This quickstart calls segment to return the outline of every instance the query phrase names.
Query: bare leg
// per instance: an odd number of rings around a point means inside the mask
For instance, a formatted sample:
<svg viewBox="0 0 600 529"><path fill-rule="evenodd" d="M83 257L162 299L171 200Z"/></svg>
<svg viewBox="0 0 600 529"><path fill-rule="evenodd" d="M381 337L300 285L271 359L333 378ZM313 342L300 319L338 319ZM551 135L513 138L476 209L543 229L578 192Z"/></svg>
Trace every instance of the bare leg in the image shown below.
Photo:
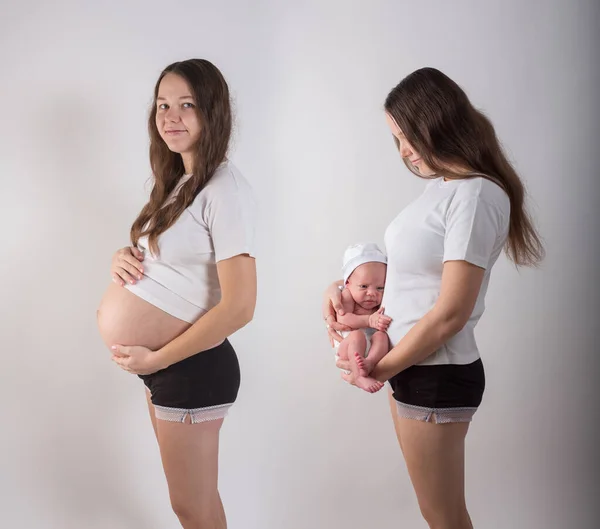
<svg viewBox="0 0 600 529"><path fill-rule="evenodd" d="M148 406L150 416L154 432L156 437L158 438L157 429L157 421L155 413L155 409L154 406L151 401L151 396L150 392L146 387L146 398Z"/></svg>
<svg viewBox="0 0 600 529"><path fill-rule="evenodd" d="M422 514L431 529L473 529L466 505L464 490L464 443L469 423L457 423L439 424L398 417L394 410L392 414L395 418L395 425L401 447Z"/></svg>
<svg viewBox="0 0 600 529"><path fill-rule="evenodd" d="M185 423L180 423L161 420L157 420L157 430L162 462L168 484L172 507L184 529L226 529L225 515L217 487L218 483L218 458L219 432L224 419L195 424L191 424L188 416Z"/></svg>
<svg viewBox="0 0 600 529"><path fill-rule="evenodd" d="M362 361L362 366L359 370L362 376L368 376L374 367L389 351L389 339L387 333L380 331L376 331L371 338L371 346L367 356Z"/></svg>
<svg viewBox="0 0 600 529"><path fill-rule="evenodd" d="M393 392L390 387L388 390L388 398L393 422L396 435L402 452L403 452L401 437L401 433L398 414L396 405L396 401L393 397Z"/></svg>
<svg viewBox="0 0 600 529"><path fill-rule="evenodd" d="M218 520L218 524L213 527L220 529L227 527L226 518L222 502L219 494L217 490L216 516ZM154 431L158 441L158 428L157 423L158 419L156 418L154 405L152 404L150 392L146 388L146 395L150 417ZM210 525L207 527L211 527Z"/></svg>

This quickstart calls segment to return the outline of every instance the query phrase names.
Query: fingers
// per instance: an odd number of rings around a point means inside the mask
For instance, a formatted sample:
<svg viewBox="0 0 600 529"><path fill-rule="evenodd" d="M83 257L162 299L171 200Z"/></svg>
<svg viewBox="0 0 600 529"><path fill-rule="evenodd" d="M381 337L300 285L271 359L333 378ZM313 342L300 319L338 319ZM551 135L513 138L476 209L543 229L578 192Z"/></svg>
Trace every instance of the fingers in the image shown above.
<svg viewBox="0 0 600 529"><path fill-rule="evenodd" d="M375 328L380 331L386 331L389 327L392 320L389 316L383 314L384 307L381 307L376 314L378 314L376 323Z"/></svg>
<svg viewBox="0 0 600 529"><path fill-rule="evenodd" d="M125 282L117 273L112 273L111 276L113 282L120 286L124 286Z"/></svg>
<svg viewBox="0 0 600 529"><path fill-rule="evenodd" d="M119 358L127 358L130 356L124 346L114 345L111 347L112 355Z"/></svg>
<svg viewBox="0 0 600 529"><path fill-rule="evenodd" d="M323 311L323 318L326 320L330 318L334 320L338 317L332 305L331 301L328 297L324 302Z"/></svg>
<svg viewBox="0 0 600 529"><path fill-rule="evenodd" d="M143 261L144 259L144 254L136 247L130 247L133 255L138 261Z"/></svg>
<svg viewBox="0 0 600 529"><path fill-rule="evenodd" d="M350 361L346 360L342 360L338 358L336 361L336 367L344 371L351 371L351 366Z"/></svg>
<svg viewBox="0 0 600 529"><path fill-rule="evenodd" d="M130 373L134 374L134 371L130 368L128 364L129 360L125 357L121 357L114 355L113 355L111 359L115 363L122 369Z"/></svg>
<svg viewBox="0 0 600 529"><path fill-rule="evenodd" d="M378 321L377 324L377 330L385 331L388 329L392 319L385 316L381 316Z"/></svg>
<svg viewBox="0 0 600 529"><path fill-rule="evenodd" d="M341 301L340 302L336 302L332 300L332 304L333 308L335 311L339 316L343 316L345 313L342 306Z"/></svg>
<svg viewBox="0 0 600 529"><path fill-rule="evenodd" d="M329 287L328 292L329 301L334 311L339 315L344 315L345 313L342 306L342 302L341 291L335 283Z"/></svg>
<svg viewBox="0 0 600 529"><path fill-rule="evenodd" d="M332 347L334 346L333 340L339 343L343 342L343 338L335 331L333 327L331 327L327 329L330 340Z"/></svg>
<svg viewBox="0 0 600 529"><path fill-rule="evenodd" d="M143 268L139 261L133 253L141 254L137 248L126 247L118 251L113 260L113 264L111 268L111 274L113 281L122 286L126 283L135 284L137 280L141 279L143 274Z"/></svg>
<svg viewBox="0 0 600 529"><path fill-rule="evenodd" d="M330 301L332 305L333 309L337 315L344 316L345 312L342 305L341 297L341 293L338 288L330 300Z"/></svg>
<svg viewBox="0 0 600 529"><path fill-rule="evenodd" d="M138 280L142 278L141 272L134 266L125 262L121 262L118 266L114 273L115 273L120 277L122 281L133 284Z"/></svg>
<svg viewBox="0 0 600 529"><path fill-rule="evenodd" d="M138 259L132 254L122 256L119 263L122 267L133 275L140 276L143 274L143 267Z"/></svg>

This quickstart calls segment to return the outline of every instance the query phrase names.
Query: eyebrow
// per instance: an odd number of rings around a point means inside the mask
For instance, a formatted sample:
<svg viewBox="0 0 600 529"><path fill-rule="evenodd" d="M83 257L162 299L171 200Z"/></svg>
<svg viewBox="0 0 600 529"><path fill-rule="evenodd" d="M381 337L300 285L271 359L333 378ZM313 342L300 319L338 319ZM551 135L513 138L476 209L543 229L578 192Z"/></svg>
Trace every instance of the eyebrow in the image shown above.
<svg viewBox="0 0 600 529"><path fill-rule="evenodd" d="M194 99L193 96L189 95L187 95L179 98L179 100L188 99ZM166 100L167 98L160 96L158 98L157 96L157 101L162 100Z"/></svg>

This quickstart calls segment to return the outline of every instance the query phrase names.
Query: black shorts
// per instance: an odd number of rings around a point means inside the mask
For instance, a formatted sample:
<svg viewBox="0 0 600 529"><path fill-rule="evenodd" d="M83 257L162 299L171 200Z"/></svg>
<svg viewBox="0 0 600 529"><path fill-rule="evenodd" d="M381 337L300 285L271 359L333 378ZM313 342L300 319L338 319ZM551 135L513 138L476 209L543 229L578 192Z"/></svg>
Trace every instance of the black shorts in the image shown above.
<svg viewBox="0 0 600 529"><path fill-rule="evenodd" d="M398 404L398 411L403 417L428 420L433 413L436 417L437 422L461 422L470 420L482 401L485 385L485 375L482 361L479 359L472 363L464 365L414 365L392 377L389 382L393 391L393 396Z"/></svg>
<svg viewBox="0 0 600 529"><path fill-rule="evenodd" d="M150 392L151 401L155 408L157 418L172 421L183 422L188 414L191 418L191 423L223 418L236 399L240 385L240 369L236 353L229 341L226 340L215 348L203 351L150 375L139 375Z"/></svg>

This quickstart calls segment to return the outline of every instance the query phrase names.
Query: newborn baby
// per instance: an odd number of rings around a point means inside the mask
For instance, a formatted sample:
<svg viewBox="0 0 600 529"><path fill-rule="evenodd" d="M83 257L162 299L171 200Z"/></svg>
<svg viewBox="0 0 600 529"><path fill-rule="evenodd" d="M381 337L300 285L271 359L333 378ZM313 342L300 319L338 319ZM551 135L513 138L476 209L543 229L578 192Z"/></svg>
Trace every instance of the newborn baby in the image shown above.
<svg viewBox="0 0 600 529"><path fill-rule="evenodd" d="M341 293L342 306L345 314L337 317L337 321L354 330L342 332L343 341L337 345L337 354L340 359L349 361L356 385L367 392L373 393L380 390L384 384L367 375L389 350L389 339L386 331L377 329L387 329L391 320L383 314L385 308L381 307L387 267L387 258L373 242L349 246L344 253L343 266L344 287ZM357 363L356 353L360 357Z"/></svg>

